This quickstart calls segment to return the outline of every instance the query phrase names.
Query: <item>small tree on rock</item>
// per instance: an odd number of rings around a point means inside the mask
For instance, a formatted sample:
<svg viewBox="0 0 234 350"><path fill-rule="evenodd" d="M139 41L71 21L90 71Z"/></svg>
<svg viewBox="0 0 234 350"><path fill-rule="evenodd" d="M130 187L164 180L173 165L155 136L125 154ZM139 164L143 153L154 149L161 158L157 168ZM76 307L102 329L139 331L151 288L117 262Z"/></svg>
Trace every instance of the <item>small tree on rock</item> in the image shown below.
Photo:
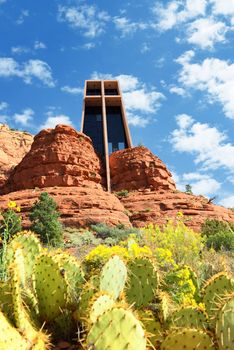
<svg viewBox="0 0 234 350"><path fill-rule="evenodd" d="M51 198L47 192L43 192L40 196L38 201L35 202L31 209L29 216L30 220L32 223L31 230L38 234L43 242L54 246L58 246L62 244L63 240L62 230L62 226L58 219L60 215L57 209L57 205L55 201Z"/></svg>

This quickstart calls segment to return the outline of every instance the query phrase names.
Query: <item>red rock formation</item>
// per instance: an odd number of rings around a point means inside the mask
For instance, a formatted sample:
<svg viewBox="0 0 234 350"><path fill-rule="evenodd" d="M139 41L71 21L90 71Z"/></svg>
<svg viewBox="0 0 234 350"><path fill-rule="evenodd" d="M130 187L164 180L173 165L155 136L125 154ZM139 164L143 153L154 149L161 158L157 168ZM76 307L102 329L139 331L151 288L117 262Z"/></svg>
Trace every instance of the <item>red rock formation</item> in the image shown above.
<svg viewBox="0 0 234 350"><path fill-rule="evenodd" d="M59 125L54 129L48 129L42 130L39 134L34 137L34 141L30 150L14 170L3 189L1 193L7 193L23 189L51 187L58 186L87 186L91 187L96 184L101 182L101 165L100 160L94 151L91 139L82 133L78 132L70 126Z"/></svg>
<svg viewBox="0 0 234 350"><path fill-rule="evenodd" d="M8 126L4 124L0 124L0 187L2 187L5 183L14 168L22 159L29 150L33 141L33 136L26 132L11 130Z"/></svg>
<svg viewBox="0 0 234 350"><path fill-rule="evenodd" d="M150 223L158 224L160 225L165 224L168 219L176 218L178 212L182 212L186 221L186 225L192 228L196 231L200 230L202 224L207 218L230 222L234 222L234 211L223 207L208 203L208 199L202 196L196 196L177 191L152 191L149 189L142 191L134 191L129 193L127 197L122 198L121 201L128 213L132 225L138 227L143 227Z"/></svg>
<svg viewBox="0 0 234 350"><path fill-rule="evenodd" d="M147 188L158 190L175 190L175 184L170 173L162 161L154 155L145 147L135 147L135 148L118 151L111 154L110 159L111 185L113 191L126 190L133 190Z"/></svg>
<svg viewBox="0 0 234 350"><path fill-rule="evenodd" d="M34 190L30 189L10 193L0 197L0 211L5 209L7 207L7 203L11 200L16 202L21 208L21 214L23 218L23 226L28 227L30 223L28 219L28 214L32 205L38 198L41 192L47 192L57 203L59 212L61 213L61 221L64 225L72 227L85 227L93 223L105 223L108 225L112 225L123 224L127 227L131 226L128 216L126 215L124 207L116 197L115 195L104 191L96 185L96 188L72 187L52 187Z"/></svg>

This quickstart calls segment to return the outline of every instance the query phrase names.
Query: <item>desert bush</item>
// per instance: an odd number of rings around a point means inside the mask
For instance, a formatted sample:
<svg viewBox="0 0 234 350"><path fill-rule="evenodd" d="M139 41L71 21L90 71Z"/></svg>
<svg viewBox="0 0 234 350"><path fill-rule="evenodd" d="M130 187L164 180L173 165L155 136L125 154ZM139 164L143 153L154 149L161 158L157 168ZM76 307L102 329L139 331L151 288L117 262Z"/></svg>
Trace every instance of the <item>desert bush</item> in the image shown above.
<svg viewBox="0 0 234 350"><path fill-rule="evenodd" d="M45 243L53 246L57 246L61 245L63 241L62 226L58 220L60 215L57 210L57 205L55 201L49 196L47 192L44 192L40 194L39 200L35 202L30 211L29 217L32 223L31 228L29 228L40 236L41 240Z"/></svg>
<svg viewBox="0 0 234 350"><path fill-rule="evenodd" d="M167 259L169 259L169 264L185 264L190 266L194 268L198 268L198 264L200 260L200 255L204 246L203 237L202 239L201 235L195 232L184 224L182 214L179 214L177 222L175 222L169 219L168 223L161 228L157 225L152 224L146 227L143 231L143 237L145 244L149 246L161 262L163 265L163 259L159 256L167 255Z"/></svg>
<svg viewBox="0 0 234 350"><path fill-rule="evenodd" d="M130 235L134 234L137 240L141 240L142 235L140 230L136 228L126 228L122 225L116 226L117 227L112 227L108 226L105 224L99 223L101 224L91 225L91 229L96 233L96 237L105 240L108 238L112 238L112 244L117 244L121 241L127 239Z"/></svg>
<svg viewBox="0 0 234 350"><path fill-rule="evenodd" d="M234 251L234 224L229 223L217 220L210 220L208 218L202 226L201 232L202 236L206 237L206 244L208 248L212 248L216 250L217 251L221 250L221 249L229 251Z"/></svg>
<svg viewBox="0 0 234 350"><path fill-rule="evenodd" d="M129 191L124 189L123 190L115 192L115 195L118 197L127 197L129 193Z"/></svg>

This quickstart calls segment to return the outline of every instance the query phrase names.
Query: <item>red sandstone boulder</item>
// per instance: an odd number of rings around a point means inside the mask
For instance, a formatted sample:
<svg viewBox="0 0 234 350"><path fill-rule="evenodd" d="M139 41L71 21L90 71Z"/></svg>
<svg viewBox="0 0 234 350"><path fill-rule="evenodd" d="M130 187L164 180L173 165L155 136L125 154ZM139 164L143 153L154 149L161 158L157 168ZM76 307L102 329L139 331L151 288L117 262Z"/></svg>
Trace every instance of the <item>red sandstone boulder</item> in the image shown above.
<svg viewBox="0 0 234 350"><path fill-rule="evenodd" d="M11 130L8 126L4 124L0 124L0 187L2 187L5 183L14 168L22 159L29 150L33 141L33 136L26 132Z"/></svg>
<svg viewBox="0 0 234 350"><path fill-rule="evenodd" d="M182 212L184 215L186 225L194 229L195 231L199 231L203 222L207 219L215 219L228 222L234 222L234 211L223 207L208 203L208 199L202 196L196 196L177 191L155 191L145 190L143 191L134 191L129 193L127 197L122 198L121 201L128 213L132 225L138 227L143 227L150 223L162 225L166 223L168 219L175 219L178 212Z"/></svg>
<svg viewBox="0 0 234 350"><path fill-rule="evenodd" d="M41 192L47 192L56 202L58 206L58 210L61 215L61 221L65 226L74 227L85 227L95 223L105 223L108 225L114 225L123 224L127 227L131 227L131 224L123 206L116 196L110 193L103 191L103 189L96 185L96 188L84 187L52 187L40 189L28 189L10 193L0 197L0 211L6 209L7 204L10 200L16 202L21 208L21 214L23 218L23 224L26 229L30 224L27 216L32 205L38 198Z"/></svg>
<svg viewBox="0 0 234 350"><path fill-rule="evenodd" d="M101 162L94 150L91 139L82 133L78 132L70 126L63 125L59 125L54 129L45 129L35 136L31 149L13 171L1 193L7 193L23 189L51 187L58 186L79 186L88 185L91 187L101 182Z"/></svg>
<svg viewBox="0 0 234 350"><path fill-rule="evenodd" d="M150 188L156 190L175 190L176 188L171 173L167 169L163 162L156 156L151 153L146 147L136 147L134 148L130 148L112 153L110 157L111 186L113 191L126 190L133 190L146 188Z"/></svg>

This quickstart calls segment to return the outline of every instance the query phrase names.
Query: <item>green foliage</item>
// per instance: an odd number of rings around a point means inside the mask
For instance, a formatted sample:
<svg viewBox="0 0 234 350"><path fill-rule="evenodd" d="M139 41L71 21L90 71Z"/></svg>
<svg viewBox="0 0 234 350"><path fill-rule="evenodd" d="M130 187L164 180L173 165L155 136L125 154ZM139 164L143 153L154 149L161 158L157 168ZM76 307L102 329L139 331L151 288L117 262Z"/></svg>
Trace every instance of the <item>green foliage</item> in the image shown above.
<svg viewBox="0 0 234 350"><path fill-rule="evenodd" d="M10 209L11 208L8 209L2 213L2 219L0 222L0 235L2 239L3 237L7 230L8 235L8 239L15 234L20 231L21 231L22 227L21 222L21 217L14 209Z"/></svg>
<svg viewBox="0 0 234 350"><path fill-rule="evenodd" d="M229 223L217 220L210 220L208 218L202 226L201 234L206 237L206 244L208 248L212 248L218 251L222 249L230 251L234 251L234 224Z"/></svg>
<svg viewBox="0 0 234 350"><path fill-rule="evenodd" d="M107 226L106 224L98 224L94 225L91 225L91 229L96 233L96 237L104 240L108 238L112 238L111 245L113 245L113 243L117 244L122 241L127 239L130 235L135 235L135 238L139 240L141 239L142 235L140 230L136 228L126 228L122 225L114 227Z"/></svg>
<svg viewBox="0 0 234 350"><path fill-rule="evenodd" d="M118 197L127 197L129 193L129 191L124 189L123 190L115 192L115 195Z"/></svg>
<svg viewBox="0 0 234 350"><path fill-rule="evenodd" d="M185 193L189 194L193 194L192 190L192 186L189 184L188 183L185 187Z"/></svg>
<svg viewBox="0 0 234 350"><path fill-rule="evenodd" d="M176 223L169 219L168 223L161 228L156 225L150 225L143 230L143 238L146 245L150 247L152 251L155 251L156 256L162 268L166 270L171 266L179 264L185 264L195 268L195 267L199 269L200 261L200 254L204 246L203 239L200 234L196 233L191 229L186 226L183 221L183 214L178 213L177 223Z"/></svg>
<svg viewBox="0 0 234 350"><path fill-rule="evenodd" d="M58 246L62 244L63 240L62 227L58 219L60 215L57 210L57 206L54 200L49 196L47 192L44 192L40 194L39 200L35 202L30 211L29 217L32 223L31 230L37 233L40 237L43 242L53 246Z"/></svg>

